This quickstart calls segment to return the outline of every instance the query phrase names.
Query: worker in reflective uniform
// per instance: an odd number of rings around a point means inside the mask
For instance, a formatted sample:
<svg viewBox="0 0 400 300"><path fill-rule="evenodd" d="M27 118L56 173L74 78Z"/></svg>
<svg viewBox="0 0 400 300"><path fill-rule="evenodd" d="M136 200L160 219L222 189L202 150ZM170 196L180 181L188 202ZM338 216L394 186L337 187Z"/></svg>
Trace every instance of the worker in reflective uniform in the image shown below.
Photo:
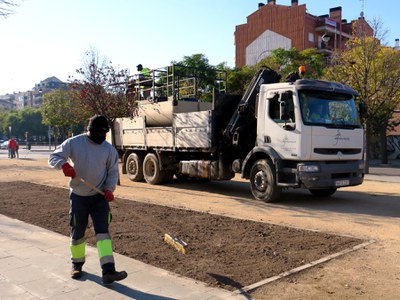
<svg viewBox="0 0 400 300"><path fill-rule="evenodd" d="M140 64L135 67L137 67L138 75L138 80L140 91L140 93L143 99L147 99L150 97L151 93L151 88L153 85L152 79L151 77L151 73L150 69L146 68L143 67L142 64Z"/></svg>
<svg viewBox="0 0 400 300"><path fill-rule="evenodd" d="M102 282L107 284L124 279L127 275L126 271L116 272L109 229L109 225L112 218L110 210L109 201L113 201L114 197L113 192L118 180L118 155L114 147L105 140L109 127L107 120L104 116L96 115L89 120L88 132L70 138L63 142L49 157L49 165L53 168L63 170L65 176L70 177L70 210L71 242L70 246L72 263L71 277L75 279L82 277L82 267L85 262L85 233L88 223L89 214L92 220L96 236L98 253L102 270ZM77 175L104 192L103 196L75 178ZM72 166L68 161L72 161Z"/></svg>
<svg viewBox="0 0 400 300"><path fill-rule="evenodd" d="M150 74L151 76L150 71L151 70L147 68L143 68L142 64L140 64L136 66L137 68L138 73L139 71L139 80L141 80L146 79L151 77Z"/></svg>

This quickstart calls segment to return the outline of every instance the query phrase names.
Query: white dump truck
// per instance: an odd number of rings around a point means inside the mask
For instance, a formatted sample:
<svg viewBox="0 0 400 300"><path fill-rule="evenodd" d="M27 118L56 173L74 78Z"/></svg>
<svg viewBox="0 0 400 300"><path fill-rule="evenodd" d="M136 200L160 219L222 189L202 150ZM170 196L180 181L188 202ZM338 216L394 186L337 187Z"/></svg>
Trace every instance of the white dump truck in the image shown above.
<svg viewBox="0 0 400 300"><path fill-rule="evenodd" d="M120 154L123 165L122 171L133 181L145 181L151 184L160 184L173 179L200 178L211 180L230 180L239 172L242 178L249 179L252 194L257 199L269 202L278 200L283 189L300 188L307 189L315 196L324 197L332 195L340 187L359 185L363 182L364 172L363 156L364 152L364 135L359 112L361 106L356 106L357 92L344 84L317 80L295 78L286 82L280 82L281 76L267 67L261 68L254 77L244 96L226 95L226 75L216 70L213 84L210 78L201 79L202 72L187 71L184 67L170 66L166 68L151 71L151 75L143 82L138 79L130 84L127 94L137 98L135 110L131 117L115 119L112 141ZM207 102L202 99L205 95L209 97Z"/></svg>

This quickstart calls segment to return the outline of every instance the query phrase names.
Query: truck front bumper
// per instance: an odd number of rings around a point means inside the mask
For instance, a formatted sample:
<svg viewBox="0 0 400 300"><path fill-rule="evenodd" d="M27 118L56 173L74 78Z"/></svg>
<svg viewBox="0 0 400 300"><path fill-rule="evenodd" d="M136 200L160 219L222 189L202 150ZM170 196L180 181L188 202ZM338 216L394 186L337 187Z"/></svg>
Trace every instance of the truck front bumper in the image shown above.
<svg viewBox="0 0 400 300"><path fill-rule="evenodd" d="M350 161L332 162L327 161L323 162L307 162L299 163L297 167L297 179L300 185L308 189L320 189L335 188L358 185L362 183L364 178L364 166L363 161Z"/></svg>

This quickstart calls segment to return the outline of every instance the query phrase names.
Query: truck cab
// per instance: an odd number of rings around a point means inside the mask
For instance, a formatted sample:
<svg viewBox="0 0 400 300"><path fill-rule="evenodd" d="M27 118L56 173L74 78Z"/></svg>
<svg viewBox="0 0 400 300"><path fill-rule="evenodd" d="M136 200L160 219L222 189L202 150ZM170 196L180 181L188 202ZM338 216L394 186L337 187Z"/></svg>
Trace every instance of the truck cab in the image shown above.
<svg viewBox="0 0 400 300"><path fill-rule="evenodd" d="M338 83L304 79L289 83L275 83L261 85L256 104L257 132L256 145L244 162L243 177L250 179L253 195L266 201L277 198L282 188L308 188L312 194L319 196L330 196L340 187L361 184L363 180L363 128L357 110L355 98L358 94L349 87ZM276 188L270 187L266 182L268 178L276 183ZM256 161L261 159L265 161L253 170Z"/></svg>

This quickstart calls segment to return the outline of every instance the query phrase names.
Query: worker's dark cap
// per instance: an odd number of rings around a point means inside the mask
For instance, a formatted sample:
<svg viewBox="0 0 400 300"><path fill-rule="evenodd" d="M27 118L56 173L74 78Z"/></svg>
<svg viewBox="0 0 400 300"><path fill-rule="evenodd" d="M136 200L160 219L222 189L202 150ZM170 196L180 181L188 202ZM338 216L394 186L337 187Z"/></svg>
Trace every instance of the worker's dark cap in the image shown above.
<svg viewBox="0 0 400 300"><path fill-rule="evenodd" d="M100 115L94 115L94 116L90 118L89 123L87 129L88 131L97 132L109 132L109 127L107 119L104 116Z"/></svg>
<svg viewBox="0 0 400 300"><path fill-rule="evenodd" d="M139 64L135 67L140 68L144 67L141 65L143 64Z"/></svg>

